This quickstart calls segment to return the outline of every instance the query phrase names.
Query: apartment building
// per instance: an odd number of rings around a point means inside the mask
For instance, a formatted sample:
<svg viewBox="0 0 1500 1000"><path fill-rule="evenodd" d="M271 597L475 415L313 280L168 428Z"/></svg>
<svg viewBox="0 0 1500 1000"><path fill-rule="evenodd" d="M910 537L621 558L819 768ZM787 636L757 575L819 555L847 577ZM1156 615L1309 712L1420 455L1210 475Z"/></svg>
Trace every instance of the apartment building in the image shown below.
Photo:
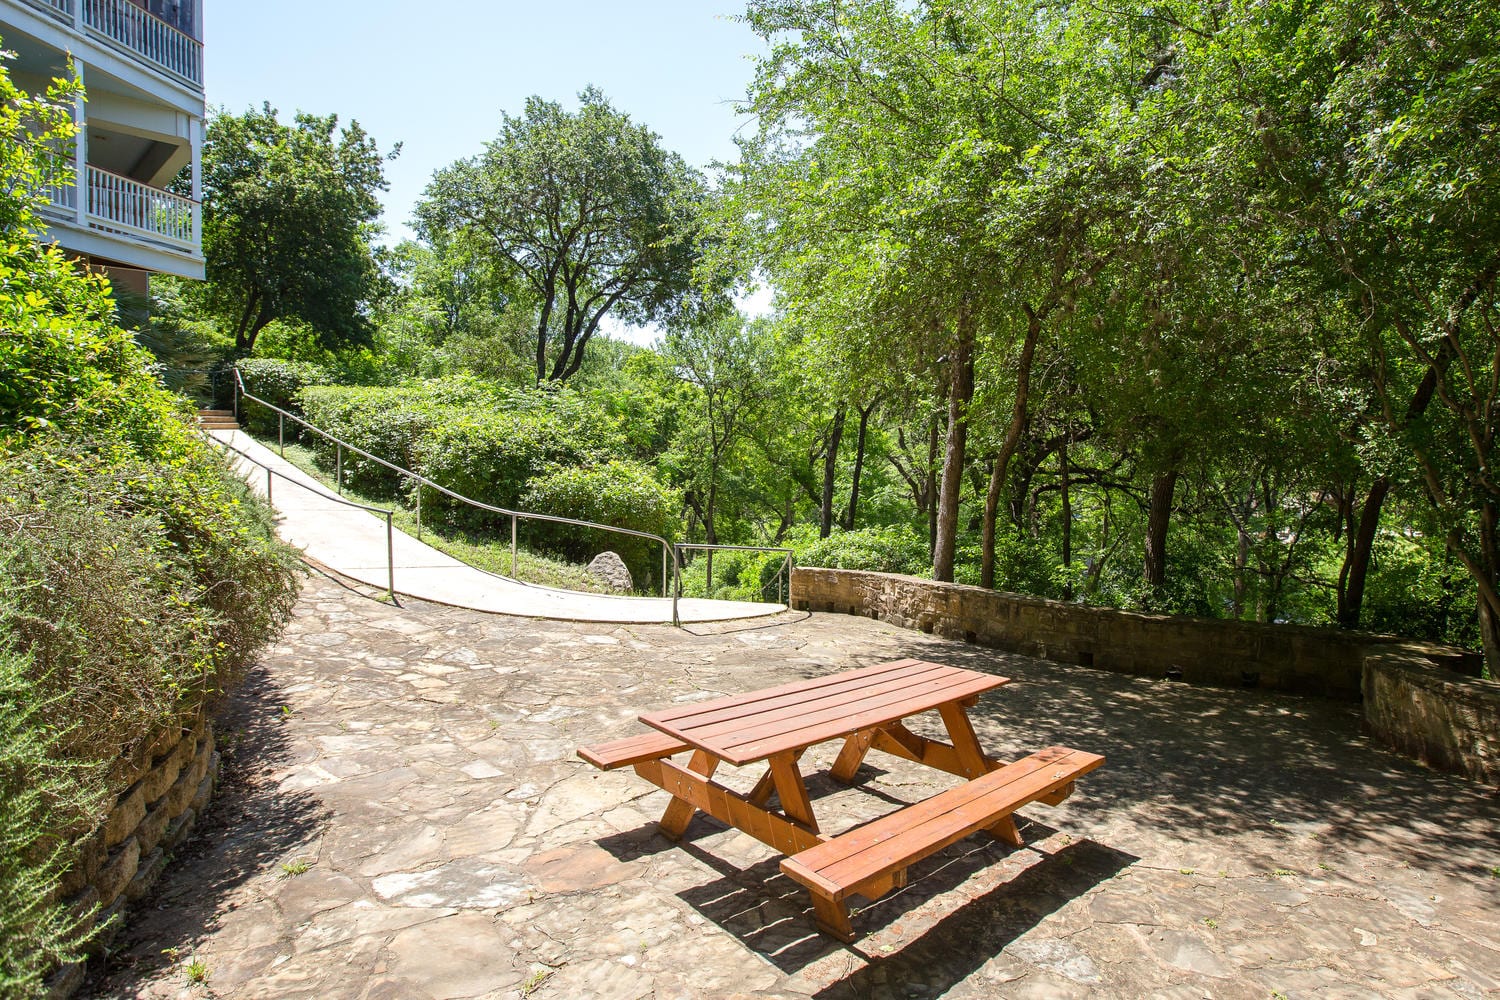
<svg viewBox="0 0 1500 1000"><path fill-rule="evenodd" d="M53 78L68 75L68 58L87 89L75 112L83 127L74 152L76 184L54 188L45 213L48 238L107 272L116 286L143 293L153 272L202 279L200 159L205 109L200 0L0 0L0 46L17 54L8 67L18 87L37 93Z"/></svg>

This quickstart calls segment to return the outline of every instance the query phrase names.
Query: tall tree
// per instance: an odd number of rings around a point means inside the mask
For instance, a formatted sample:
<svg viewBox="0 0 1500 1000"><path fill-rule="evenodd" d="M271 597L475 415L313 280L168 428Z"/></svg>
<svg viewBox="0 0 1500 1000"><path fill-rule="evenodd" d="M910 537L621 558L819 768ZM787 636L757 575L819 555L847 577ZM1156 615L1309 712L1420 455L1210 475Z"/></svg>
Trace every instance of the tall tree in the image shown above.
<svg viewBox="0 0 1500 1000"><path fill-rule="evenodd" d="M578 371L589 342L607 315L638 324L677 320L702 302L692 279L698 252L698 216L706 191L703 179L678 156L664 149L655 133L614 108L597 88L581 92L578 112L570 113L559 104L532 97L519 117L502 114L501 130L481 154L438 171L417 210L418 233L431 244L471 234L536 308L535 369L537 382L565 380Z"/></svg>
<svg viewBox="0 0 1500 1000"><path fill-rule="evenodd" d="M288 319L308 324L324 346L368 343L373 331L365 310L383 285L372 247L382 209L376 193L385 190L384 163L398 154L399 145L387 156L353 120L340 131L336 114L323 117L298 112L290 126L279 121L276 110L267 104L236 116L220 110L209 121L203 154L204 178L203 242L209 307L234 334L237 355L251 353L258 335L273 320Z"/></svg>

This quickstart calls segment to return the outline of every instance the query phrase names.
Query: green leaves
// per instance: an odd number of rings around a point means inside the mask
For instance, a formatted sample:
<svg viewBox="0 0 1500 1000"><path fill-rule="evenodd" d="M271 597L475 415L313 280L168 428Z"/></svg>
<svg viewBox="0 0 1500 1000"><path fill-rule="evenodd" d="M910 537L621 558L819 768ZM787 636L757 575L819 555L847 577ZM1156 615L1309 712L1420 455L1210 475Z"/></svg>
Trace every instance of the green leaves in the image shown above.
<svg viewBox="0 0 1500 1000"><path fill-rule="evenodd" d="M579 111L570 114L558 104L531 97L520 117L502 114L500 133L479 156L458 162L436 174L416 212L419 233L432 246L462 243L481 249L488 261L536 311L534 363L536 383L567 380L579 370L587 346L607 314L638 324L668 322L715 305L701 296L692 280L698 253L698 213L706 195L703 180L680 157L663 149L657 135L611 106L602 93L592 87L579 94Z"/></svg>
<svg viewBox="0 0 1500 1000"><path fill-rule="evenodd" d="M364 310L384 287L371 247L381 209L376 193L386 188L382 165L400 151L383 154L356 121L340 130L337 116L296 115L292 125L283 124L270 104L237 116L220 109L210 118L204 149L204 248L207 276L207 301L226 328L235 332L237 354L249 354L260 331L275 319L293 319L311 326L324 346L369 343L372 331Z"/></svg>

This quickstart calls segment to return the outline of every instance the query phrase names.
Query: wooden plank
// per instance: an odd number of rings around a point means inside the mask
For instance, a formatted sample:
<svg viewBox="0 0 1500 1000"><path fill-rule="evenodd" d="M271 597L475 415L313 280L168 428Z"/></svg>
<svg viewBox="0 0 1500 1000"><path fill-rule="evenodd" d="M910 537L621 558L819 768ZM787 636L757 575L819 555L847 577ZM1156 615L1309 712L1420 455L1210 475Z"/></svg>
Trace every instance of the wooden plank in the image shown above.
<svg viewBox="0 0 1500 1000"><path fill-rule="evenodd" d="M759 690L712 700L692 703L648 713L642 717L653 719L652 725L663 723L688 725L726 709L730 709L730 717L741 715L750 706L771 704L800 703L809 691L820 689L838 690L846 686L859 687L882 674L897 673L919 663L923 668L937 665L911 659L903 659Z"/></svg>
<svg viewBox="0 0 1500 1000"><path fill-rule="evenodd" d="M879 700L856 709L814 714L795 721L795 727L747 739L731 735L702 739L690 732L679 734L686 742L707 747L723 758L737 764L763 759L785 750L809 746L848 735L862 729L901 719L925 711L964 693L996 687L993 678L983 678Z"/></svg>
<svg viewBox="0 0 1500 1000"><path fill-rule="evenodd" d="M893 722L881 727L875 736L873 748L956 775L966 777L965 766L951 745L919 736L908 729L900 722ZM986 770L994 770L1002 766L1003 762L985 755Z"/></svg>
<svg viewBox="0 0 1500 1000"><path fill-rule="evenodd" d="M926 707L934 707L942 701L937 692L987 690L997 686L989 676L948 668L937 668L918 675L886 678L855 688L847 688L833 694L766 710L746 711L737 716L703 723L677 724L673 731L703 742L712 738L728 743L726 734L747 735L771 734L785 731L810 718L829 719L878 705L897 704L904 698L926 703Z"/></svg>
<svg viewBox="0 0 1500 1000"><path fill-rule="evenodd" d="M753 805L744 797L668 760L641 761L634 766L637 774L673 795L690 803L696 808L750 835L784 854L796 854L822 843L825 839L815 832L800 826L788 819Z"/></svg>
<svg viewBox="0 0 1500 1000"><path fill-rule="evenodd" d="M872 727L857 732L847 737L844 745L829 772L833 779L842 783L847 783L852 781L872 744L879 730Z"/></svg>
<svg viewBox="0 0 1500 1000"><path fill-rule="evenodd" d="M596 767L606 771L634 764L639 761L665 757L689 749L689 745L674 737L655 730L649 732L609 742L578 748L577 756Z"/></svg>
<svg viewBox="0 0 1500 1000"><path fill-rule="evenodd" d="M988 828L1004 837L1008 832L999 821L1014 810L1104 764L1104 757L1054 746L830 840L782 862L782 870L817 891L827 892L830 884L839 887L833 892L836 899L877 886L889 875L978 830Z"/></svg>
<svg viewBox="0 0 1500 1000"><path fill-rule="evenodd" d="M680 839L689 824L696 810L695 806L689 801L675 796L664 813L659 823L661 829L668 838L674 840ZM699 749L693 753L688 766L690 771L703 776L705 779L710 778L720 763L718 759Z"/></svg>

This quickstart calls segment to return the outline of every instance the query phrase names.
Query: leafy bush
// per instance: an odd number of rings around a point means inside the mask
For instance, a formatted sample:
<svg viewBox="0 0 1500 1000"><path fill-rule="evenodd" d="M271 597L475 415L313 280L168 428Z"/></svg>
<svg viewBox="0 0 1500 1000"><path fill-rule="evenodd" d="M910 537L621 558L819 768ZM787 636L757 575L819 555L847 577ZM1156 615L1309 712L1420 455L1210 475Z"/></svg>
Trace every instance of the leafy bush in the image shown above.
<svg viewBox="0 0 1500 1000"><path fill-rule="evenodd" d="M152 357L116 325L107 285L23 233L0 232L0 718L0 992L7 996L37 994L50 967L85 944L75 915L55 895L56 878L77 858L78 837L97 823L103 772L162 723L196 707L235 678L258 648L275 636L290 613L297 585L295 552L275 539L267 509L186 421L185 404L157 385Z"/></svg>
<svg viewBox="0 0 1500 1000"><path fill-rule="evenodd" d="M924 574L931 565L927 540L910 528L904 526L865 527L854 531L833 533L828 537L797 548L796 559L797 565L905 574Z"/></svg>
<svg viewBox="0 0 1500 1000"><path fill-rule="evenodd" d="M584 466L608 460L624 448L617 431L608 419L570 392L515 392L504 399L502 407L487 411L468 409L428 428L418 443L420 471L431 480L474 500L505 508L527 507L523 499L532 480L555 468ZM433 508L446 511L454 523L481 525L488 519L470 507L438 498Z"/></svg>
<svg viewBox="0 0 1500 1000"><path fill-rule="evenodd" d="M532 480L521 502L522 508L532 512L585 520L657 535L672 541L677 529L681 500L676 492L660 484L646 467L634 462L612 461L592 467L560 467ZM659 542L598 530L541 522L527 522L528 539L543 548L582 563L605 550L615 551L627 563L637 590L647 592L659 589L663 551Z"/></svg>
<svg viewBox="0 0 1500 1000"><path fill-rule="evenodd" d="M247 392L289 412L302 414L300 396L303 390L311 386L325 384L333 380L329 370L314 362L251 358L242 360L238 364ZM251 401L243 401L240 419L252 433L270 435L278 433L278 414ZM285 429L287 440L298 440L303 429L294 422L287 420Z"/></svg>
<svg viewBox="0 0 1500 1000"><path fill-rule="evenodd" d="M708 579L709 561L705 552L696 552L692 562L683 570L683 594L689 597L711 597L715 599L786 603L788 583L784 578L785 553L728 550L714 553L712 561L712 581Z"/></svg>
<svg viewBox="0 0 1500 1000"><path fill-rule="evenodd" d="M432 425L463 418L464 413L487 410L496 404L497 389L475 379L455 378L409 382L396 386L324 386L307 388L299 396L308 421L331 435L404 468L417 471L418 442ZM343 467L346 481L377 496L394 497L405 486L394 472L375 462L346 453ZM313 434L308 441L317 451L326 468L333 469L336 460L335 446Z"/></svg>
<svg viewBox="0 0 1500 1000"><path fill-rule="evenodd" d="M55 722L58 707L36 698L33 681L35 671L30 659L0 646L0 997L23 996L38 992L40 982L54 967L77 959L87 936L83 930L90 913L72 913L55 903L62 879L73 859L72 838L85 831L106 800L103 765L70 761L61 746L61 733Z"/></svg>

